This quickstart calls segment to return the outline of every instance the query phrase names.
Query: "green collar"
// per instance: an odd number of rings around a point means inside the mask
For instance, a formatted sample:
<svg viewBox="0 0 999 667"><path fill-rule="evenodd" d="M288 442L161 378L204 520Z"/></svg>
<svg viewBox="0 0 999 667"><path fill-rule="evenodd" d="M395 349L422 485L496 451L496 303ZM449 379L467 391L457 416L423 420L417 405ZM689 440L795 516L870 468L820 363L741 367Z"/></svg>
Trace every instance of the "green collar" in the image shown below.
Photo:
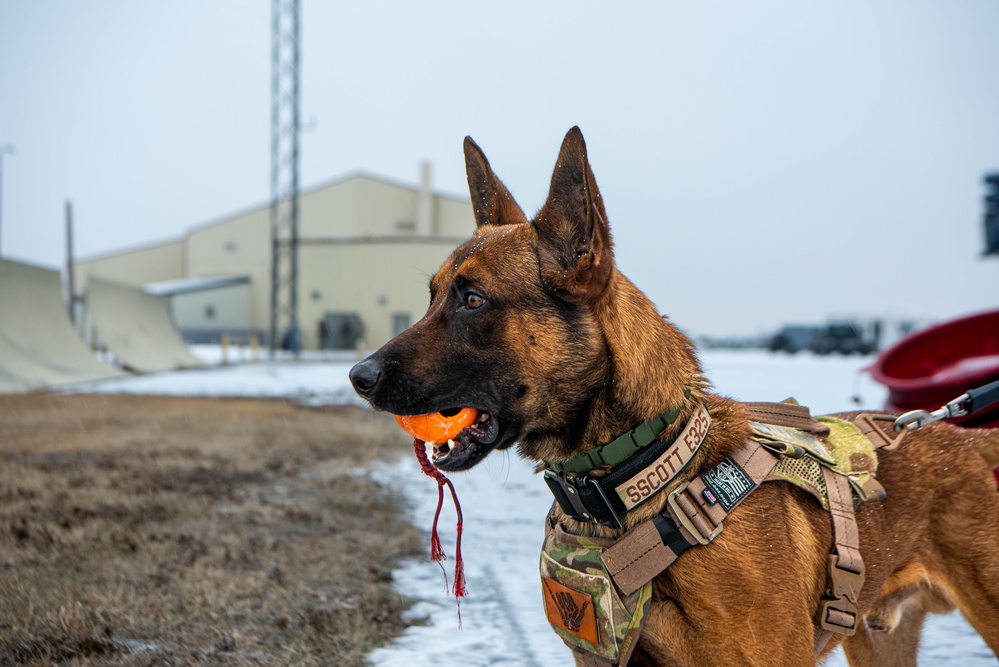
<svg viewBox="0 0 999 667"><path fill-rule="evenodd" d="M643 448L656 441L665 428L676 421L681 411L681 406L675 406L669 410L643 423L607 444L593 448L562 462L549 463L548 468L557 473L569 473L576 474L585 473L606 466L613 466L625 460ZM691 392L688 385L684 390L684 398L689 400Z"/></svg>

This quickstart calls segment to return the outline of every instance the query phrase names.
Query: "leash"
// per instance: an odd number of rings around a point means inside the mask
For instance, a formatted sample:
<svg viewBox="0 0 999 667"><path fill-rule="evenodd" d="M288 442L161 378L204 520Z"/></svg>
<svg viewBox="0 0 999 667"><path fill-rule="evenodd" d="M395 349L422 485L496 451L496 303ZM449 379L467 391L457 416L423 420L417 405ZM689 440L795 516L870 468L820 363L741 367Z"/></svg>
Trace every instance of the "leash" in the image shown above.
<svg viewBox="0 0 999 667"><path fill-rule="evenodd" d="M894 430L899 433L904 429L913 430L934 422L973 414L993 405L999 402L999 380L977 388L970 390L934 411L920 410L915 410L907 412L898 417L894 423Z"/></svg>
<svg viewBox="0 0 999 667"><path fill-rule="evenodd" d="M896 419L894 426L895 431L914 430L931 423L941 420L969 415L999 403L999 380L969 391L934 411L916 410L905 413ZM999 465L993 468L997 489L999 489Z"/></svg>

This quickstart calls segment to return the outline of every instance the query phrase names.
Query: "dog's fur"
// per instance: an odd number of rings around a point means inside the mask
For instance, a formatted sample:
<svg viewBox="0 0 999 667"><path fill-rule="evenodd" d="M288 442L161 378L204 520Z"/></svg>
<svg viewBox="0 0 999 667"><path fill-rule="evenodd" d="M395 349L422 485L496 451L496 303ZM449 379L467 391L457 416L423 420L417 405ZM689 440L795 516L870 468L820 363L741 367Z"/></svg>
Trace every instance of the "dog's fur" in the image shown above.
<svg viewBox="0 0 999 667"><path fill-rule="evenodd" d="M374 407L398 414L422 414L466 405L490 413L497 431L457 445L437 466L445 470L468 469L492 451L516 445L521 455L539 462L559 461L606 442L674 405L682 405L682 415L663 437L679 431L698 400L708 407L713 422L702 449L673 486L716 464L749 437L747 411L740 403L710 392L692 345L615 266L606 214L578 127L571 129L562 145L546 202L529 222L472 139L465 138L467 173L478 228L472 239L456 249L430 282L431 302L425 317L351 371L356 388ZM914 665L918 639L925 613L958 608L995 652L999 652L999 499L989 467L999 462L999 430L968 430L938 423L911 433L897 451L882 452L878 474L888 498L861 503L857 516L867 577L858 605L866 620L855 636L844 641L851 665ZM814 665L813 619L826 582L826 557L832 545L830 517L811 496L786 483L764 484L730 515L723 533L710 545L693 549L655 579L652 607L631 665ZM663 510L667 493L661 493L624 517L627 529ZM569 532L617 538L622 532L560 517ZM687 276L677 287L697 290L697 276ZM843 638L835 634L823 657ZM684 386L692 387L691 399L684 400Z"/></svg>

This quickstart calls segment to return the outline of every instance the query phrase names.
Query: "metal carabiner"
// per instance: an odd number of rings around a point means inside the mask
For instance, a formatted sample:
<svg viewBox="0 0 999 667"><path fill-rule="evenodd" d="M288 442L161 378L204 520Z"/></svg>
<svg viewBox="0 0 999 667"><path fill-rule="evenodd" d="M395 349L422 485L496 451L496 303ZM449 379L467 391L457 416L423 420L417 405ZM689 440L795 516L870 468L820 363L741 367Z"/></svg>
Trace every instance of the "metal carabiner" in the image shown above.
<svg viewBox="0 0 999 667"><path fill-rule="evenodd" d="M894 421L894 430L899 433L904 429L914 430L940 419L928 411L924 410L915 410L904 413Z"/></svg>
<svg viewBox="0 0 999 667"><path fill-rule="evenodd" d="M894 431L899 432L906 428L910 430L915 430L933 422L968 415L967 405L970 399L969 395L965 393L935 411L917 410L906 412L896 419L894 423Z"/></svg>

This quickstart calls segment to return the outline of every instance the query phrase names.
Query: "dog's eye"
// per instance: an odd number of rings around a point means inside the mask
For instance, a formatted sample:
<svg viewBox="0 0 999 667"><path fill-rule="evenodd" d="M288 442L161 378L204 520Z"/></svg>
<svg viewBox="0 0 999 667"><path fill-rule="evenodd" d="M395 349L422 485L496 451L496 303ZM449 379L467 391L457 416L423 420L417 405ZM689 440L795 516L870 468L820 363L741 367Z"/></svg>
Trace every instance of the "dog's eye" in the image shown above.
<svg viewBox="0 0 999 667"><path fill-rule="evenodd" d="M486 299L480 295L473 292L468 292L465 296L465 307L470 310L475 310L485 305Z"/></svg>

